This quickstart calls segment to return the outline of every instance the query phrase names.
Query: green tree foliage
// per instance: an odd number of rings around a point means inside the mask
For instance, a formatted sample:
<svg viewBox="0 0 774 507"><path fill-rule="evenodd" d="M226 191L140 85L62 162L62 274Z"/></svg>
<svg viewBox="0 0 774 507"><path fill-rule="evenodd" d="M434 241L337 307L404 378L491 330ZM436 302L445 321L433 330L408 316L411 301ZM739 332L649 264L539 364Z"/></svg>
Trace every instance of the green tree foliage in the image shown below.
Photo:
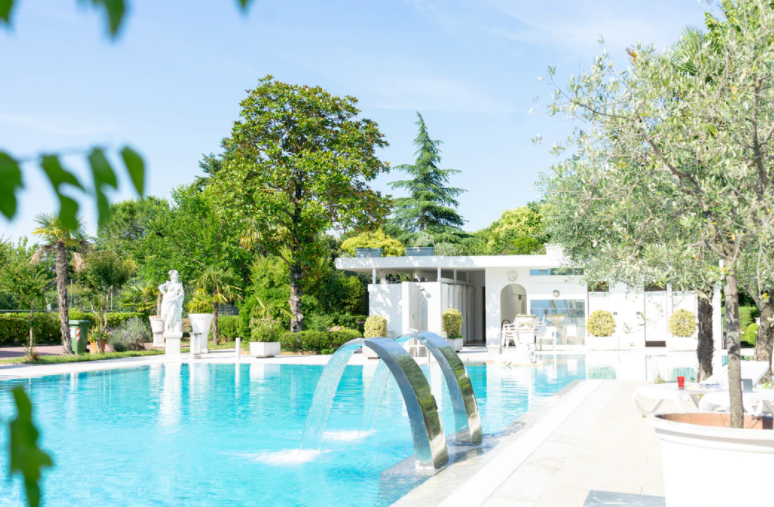
<svg viewBox="0 0 774 507"><path fill-rule="evenodd" d="M242 103L241 120L235 122L228 144L235 156L226 161L207 188L213 190L220 213L231 227L244 231L243 244L279 258L290 267L290 291L291 331L301 331L303 322L301 303L303 294L302 280L312 265L325 255L324 244L318 240L323 233L335 227L369 230L382 222L387 212L387 203L378 192L371 190L368 183L388 169L388 165L378 159L374 150L388 146L374 121L357 118L356 98L333 96L321 88L281 83L267 75Z"/></svg>
<svg viewBox="0 0 774 507"><path fill-rule="evenodd" d="M365 232L353 237L346 239L341 245L341 249L353 255L355 254L355 249L364 248L376 249L381 248L383 256L404 256L406 253L406 247L398 240L390 237L381 230L377 230L373 232Z"/></svg>
<svg viewBox="0 0 774 507"><path fill-rule="evenodd" d="M124 258L114 251L94 251L85 256L83 269L78 273L78 282L83 287L91 305L92 312L98 319L99 324L92 334L90 330L90 336L102 336L105 340L108 327L108 312L110 308L111 299L118 290L125 285L136 270L136 264L130 259Z"/></svg>
<svg viewBox="0 0 774 507"><path fill-rule="evenodd" d="M522 255L541 254L545 253L544 245L548 240L544 222L544 213L541 205L531 202L529 205L504 212L501 218L497 220L487 227L472 234L470 238L463 241L464 250L467 255Z"/></svg>
<svg viewBox="0 0 774 507"><path fill-rule="evenodd" d="M570 80L566 88L555 86L555 101L548 107L551 114L565 114L585 122L566 142L556 146L557 153L572 146L586 182L593 183L583 190L592 201L602 195L624 196L635 189L661 197L655 209L652 198L641 202L638 210L650 230L678 223L686 233L681 250L694 257L715 256L724 262L723 269L727 336L729 340L729 383L732 427L742 427L742 405L738 302L740 261L748 251L772 252L774 190L771 141L774 130L774 86L770 70L774 61L774 8L760 0L723 1L726 16L717 29L710 23L710 42L704 43L693 61L695 71L691 73L674 63L673 48L663 54L641 44L631 50L631 68L620 72L608 54L598 57L590 71Z"/></svg>
<svg viewBox="0 0 774 507"><path fill-rule="evenodd" d="M97 228L97 244L100 248L113 250L125 255L133 256L138 246L145 238L150 231L150 225L153 221L162 216L170 209L169 203L165 200L154 197L142 199L121 201L110 205L110 217Z"/></svg>
<svg viewBox="0 0 774 507"><path fill-rule="evenodd" d="M220 219L213 204L213 198L209 190L202 192L194 185L183 185L172 191L172 206L166 209L154 205L139 240L127 243L125 248L139 265L139 274L145 279L156 282L166 280L168 271L175 268L180 274L181 280L188 282L194 279L201 271L210 266L233 271L243 280L247 277L252 254L239 247L239 231L229 226Z"/></svg>
<svg viewBox="0 0 774 507"><path fill-rule="evenodd" d="M33 311L36 306L42 306L44 299L45 293L52 281L51 272L38 263L30 263L34 251L26 248L26 238L14 249L10 250L6 258L1 260L3 268L0 272L0 290L12 296L16 303L22 308L29 309L29 336L28 355L34 355L34 347L35 339L33 330L34 326L34 320Z"/></svg>
<svg viewBox="0 0 774 507"><path fill-rule="evenodd" d="M393 198L393 217L389 220L392 225L408 232L410 236L419 231L428 231L436 235L445 235L436 239L436 241L446 240L461 232L461 228L465 221L456 210L459 204L456 198L466 190L447 186L451 176L462 171L451 169L441 169L437 166L441 160L439 145L441 141L431 139L422 116L417 112L419 132L413 144L417 147L415 164L405 164L395 167L406 172L412 178L391 183L391 188L407 191L408 197ZM405 241L407 237L399 238Z"/></svg>

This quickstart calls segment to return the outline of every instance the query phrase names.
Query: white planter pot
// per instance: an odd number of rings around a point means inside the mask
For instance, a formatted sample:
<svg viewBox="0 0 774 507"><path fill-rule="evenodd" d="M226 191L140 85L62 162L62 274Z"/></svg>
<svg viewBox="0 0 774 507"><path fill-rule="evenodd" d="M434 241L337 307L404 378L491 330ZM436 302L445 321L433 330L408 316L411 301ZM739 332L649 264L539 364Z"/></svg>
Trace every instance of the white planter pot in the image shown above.
<svg viewBox="0 0 774 507"><path fill-rule="evenodd" d="M619 342L618 337L614 336L606 337L600 337L589 335L585 337L585 344L587 349L592 350L619 350Z"/></svg>
<svg viewBox="0 0 774 507"><path fill-rule="evenodd" d="M685 338L683 337L678 337L670 335L666 340L666 346L668 350L675 351L697 351L697 339L692 337Z"/></svg>
<svg viewBox="0 0 774 507"><path fill-rule="evenodd" d="M208 337L214 316L211 312L204 314L189 314L192 329L191 344L191 350L192 354L206 354L209 352L207 347ZM198 338L198 344L194 343Z"/></svg>
<svg viewBox="0 0 774 507"><path fill-rule="evenodd" d="M153 347L164 347L165 345L163 336L164 330L164 320L160 317L149 317L151 327L153 336Z"/></svg>
<svg viewBox="0 0 774 507"><path fill-rule="evenodd" d="M274 357L280 354L281 348L281 342L250 342L250 352L252 356L257 357Z"/></svg>
<svg viewBox="0 0 774 507"><path fill-rule="evenodd" d="M708 506L713 505L731 506L736 505L754 506L771 504L771 472L774 468L774 429L733 429L725 427L701 425L649 417L648 422L654 426L661 443L661 451L666 507ZM689 420L690 416L718 418L728 414L669 414L668 417ZM771 417L766 423L771 427ZM745 423L752 419L747 415ZM713 475L714 479L708 478L708 474Z"/></svg>
<svg viewBox="0 0 774 507"><path fill-rule="evenodd" d="M447 341L452 347L455 352L460 352L463 347L464 343L464 339L462 338L455 338L451 339L447 339Z"/></svg>

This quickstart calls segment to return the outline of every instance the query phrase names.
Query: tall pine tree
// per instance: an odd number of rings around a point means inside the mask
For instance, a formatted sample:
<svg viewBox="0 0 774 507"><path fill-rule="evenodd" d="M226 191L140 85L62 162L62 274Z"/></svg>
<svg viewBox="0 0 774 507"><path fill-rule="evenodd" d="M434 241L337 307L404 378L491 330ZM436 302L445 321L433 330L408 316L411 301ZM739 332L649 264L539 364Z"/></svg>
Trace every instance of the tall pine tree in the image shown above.
<svg viewBox="0 0 774 507"><path fill-rule="evenodd" d="M461 232L461 227L466 221L455 211L459 204L455 198L466 190L447 186L450 176L462 172L454 169L441 169L437 166L441 160L439 145L443 142L430 139L423 117L417 111L419 131L414 143L417 148L416 153L417 159L413 165L405 164L395 167L408 173L412 179L397 181L390 184L393 189L402 189L408 192L408 197L394 198L393 203L393 216L390 220L390 224L407 232L405 239L419 232L425 231L433 235L436 241L455 241Z"/></svg>

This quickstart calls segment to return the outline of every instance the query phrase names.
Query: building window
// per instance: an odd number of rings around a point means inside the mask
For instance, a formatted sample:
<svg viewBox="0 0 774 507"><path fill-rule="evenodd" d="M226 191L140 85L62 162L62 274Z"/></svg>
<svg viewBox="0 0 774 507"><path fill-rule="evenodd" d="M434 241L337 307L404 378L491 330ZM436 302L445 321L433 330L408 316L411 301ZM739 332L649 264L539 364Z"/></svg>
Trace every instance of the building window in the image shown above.
<svg viewBox="0 0 774 507"><path fill-rule="evenodd" d="M583 268L542 268L538 269L530 269L530 276L580 276L584 274Z"/></svg>
<svg viewBox="0 0 774 507"><path fill-rule="evenodd" d="M530 313L535 315L542 320L545 316L561 314L565 316L561 326L565 329L562 331L563 337L558 343L578 344L583 344L585 335L585 300L573 300L552 299L548 300L530 300ZM571 336L573 328L575 336ZM568 326L575 326L569 329Z"/></svg>

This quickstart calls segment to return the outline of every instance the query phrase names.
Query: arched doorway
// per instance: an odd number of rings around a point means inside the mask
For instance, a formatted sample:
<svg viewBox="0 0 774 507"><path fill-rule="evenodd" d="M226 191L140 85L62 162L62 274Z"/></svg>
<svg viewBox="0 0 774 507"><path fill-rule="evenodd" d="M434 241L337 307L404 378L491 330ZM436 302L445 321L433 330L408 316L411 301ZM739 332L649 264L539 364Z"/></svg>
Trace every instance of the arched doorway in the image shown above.
<svg viewBox="0 0 774 507"><path fill-rule="evenodd" d="M523 315L527 314L527 293L523 286L514 283L505 286L501 291L500 296L500 317L501 323L506 320L513 324L517 315Z"/></svg>

